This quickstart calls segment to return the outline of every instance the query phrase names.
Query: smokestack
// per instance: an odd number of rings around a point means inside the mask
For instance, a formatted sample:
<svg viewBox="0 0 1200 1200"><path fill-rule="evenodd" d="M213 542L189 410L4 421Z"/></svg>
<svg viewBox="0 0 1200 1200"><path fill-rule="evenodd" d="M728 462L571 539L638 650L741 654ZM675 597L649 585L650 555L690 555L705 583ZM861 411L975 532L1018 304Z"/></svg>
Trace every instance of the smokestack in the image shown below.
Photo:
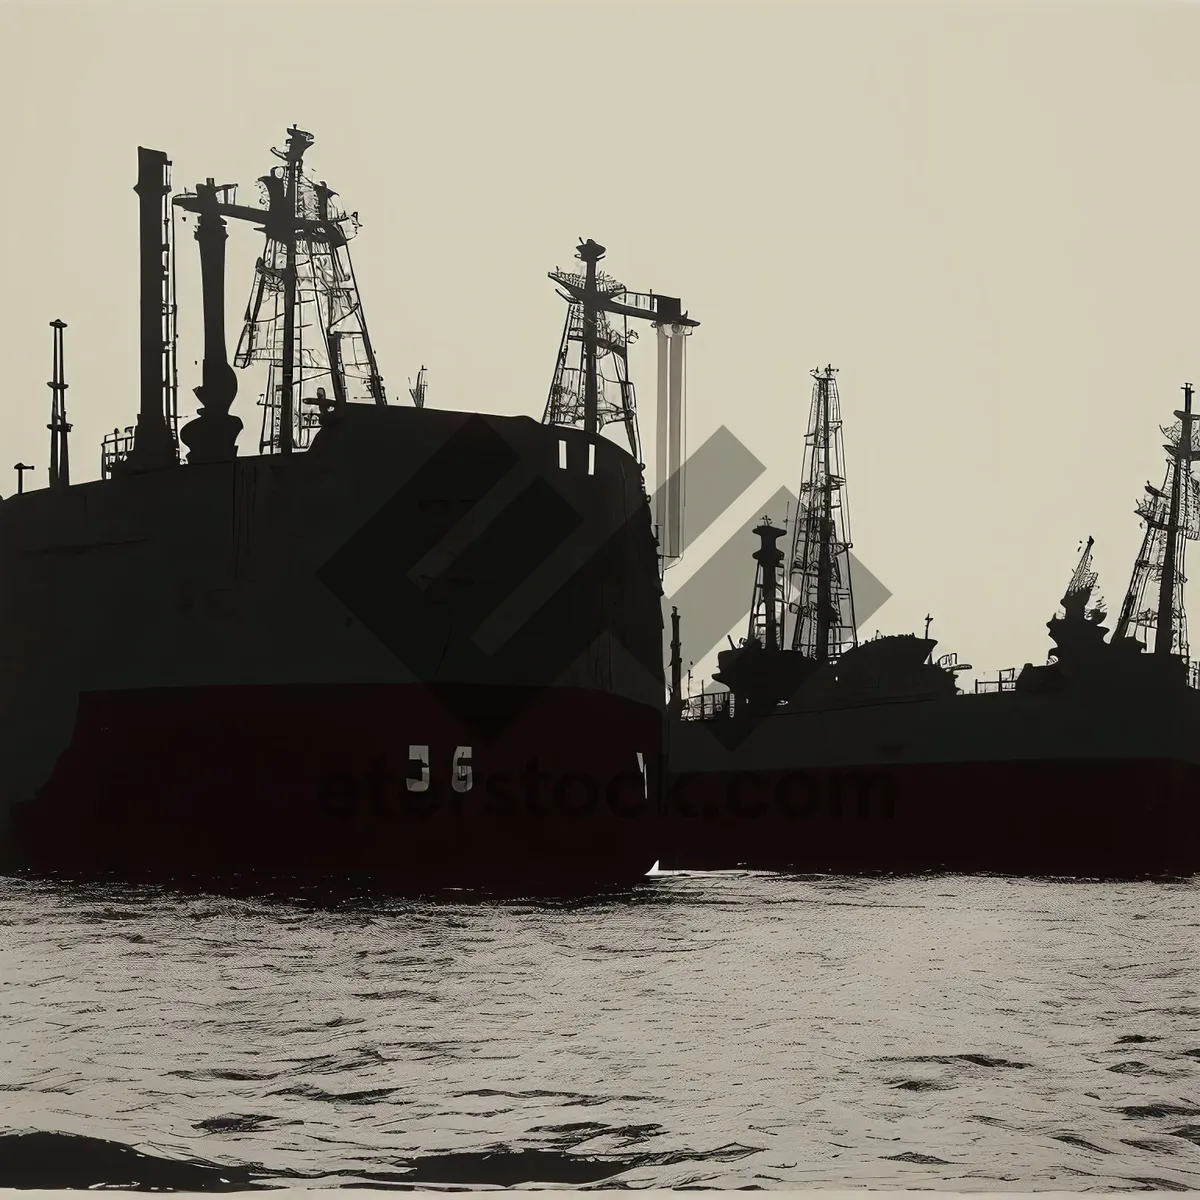
<svg viewBox="0 0 1200 1200"><path fill-rule="evenodd" d="M166 237L166 197L169 192L169 160L164 152L138 147L139 174L135 190L139 197L140 299L140 406L132 450L121 466L127 471L155 470L177 463L177 451L166 420L165 336L164 283L169 271Z"/></svg>

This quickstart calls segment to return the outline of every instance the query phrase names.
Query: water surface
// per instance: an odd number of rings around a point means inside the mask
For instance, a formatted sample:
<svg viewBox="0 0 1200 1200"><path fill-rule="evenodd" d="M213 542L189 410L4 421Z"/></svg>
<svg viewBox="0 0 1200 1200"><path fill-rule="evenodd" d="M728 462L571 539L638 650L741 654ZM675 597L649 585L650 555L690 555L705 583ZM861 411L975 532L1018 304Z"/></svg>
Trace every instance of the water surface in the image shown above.
<svg viewBox="0 0 1200 1200"><path fill-rule="evenodd" d="M941 1188L963 1190L1198 1188L1200 1180L1200 884L1109 884L930 877L876 881L720 874L659 876L633 892L572 902L491 902L467 895L333 905L0 880L0 1128L0 1185L124 1183L200 1189L279 1184L504 1185Z"/></svg>

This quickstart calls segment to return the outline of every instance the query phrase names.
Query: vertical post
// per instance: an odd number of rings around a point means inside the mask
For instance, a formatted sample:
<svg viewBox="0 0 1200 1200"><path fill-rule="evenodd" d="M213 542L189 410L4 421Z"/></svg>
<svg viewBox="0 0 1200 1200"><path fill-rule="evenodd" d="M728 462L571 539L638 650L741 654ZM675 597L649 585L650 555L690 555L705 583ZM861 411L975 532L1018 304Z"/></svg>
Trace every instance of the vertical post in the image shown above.
<svg viewBox="0 0 1200 1200"><path fill-rule="evenodd" d="M53 331L53 360L52 379L48 384L52 391L52 407L51 420L48 428L51 433L49 484L52 488L69 486L70 481L68 436L71 426L66 422L65 403L65 393L67 386L64 376L63 330L67 327L63 321L57 319L49 323Z"/></svg>
<svg viewBox="0 0 1200 1200"><path fill-rule="evenodd" d="M280 375L280 454L292 454L293 444L292 427L295 411L294 385L296 333L296 179L300 172L300 161L294 150L294 139L288 138L287 183L284 189L284 219L288 223L284 228L283 297L283 358Z"/></svg>
<svg viewBox="0 0 1200 1200"><path fill-rule="evenodd" d="M819 663L829 662L829 642L831 629L832 583L831 539L833 530L832 507L832 481L830 473L830 434L829 389L832 372L828 367L825 373L817 376L820 395L820 417L819 426L823 449L823 467L822 506L819 522L819 550L816 604L817 609L815 657Z"/></svg>
<svg viewBox="0 0 1200 1200"><path fill-rule="evenodd" d="M683 465L681 460L682 442L682 406L685 334L682 326L674 325L669 342L669 423L667 521L667 555L676 559L682 555L682 505Z"/></svg>
<svg viewBox="0 0 1200 1200"><path fill-rule="evenodd" d="M667 511L668 483L669 479L668 462L670 429L669 424L669 340L666 327L660 323L655 325L657 345L657 396L656 421L655 498L654 518L661 556L664 560L669 557Z"/></svg>
<svg viewBox="0 0 1200 1200"><path fill-rule="evenodd" d="M169 190L168 177L169 161L164 152L138 147L139 173L135 190L139 198L140 286L139 291L140 343L140 404L133 445L122 466L123 471L155 470L172 465L177 461L176 447L167 424L164 401L162 303L166 250L163 239L163 202Z"/></svg>
<svg viewBox="0 0 1200 1200"><path fill-rule="evenodd" d="M14 467L18 475L18 494L23 494L23 483L24 473L36 469L32 466L18 462Z"/></svg>
<svg viewBox="0 0 1200 1200"><path fill-rule="evenodd" d="M280 396L280 423L278 443L280 453L289 454L294 450L293 426L295 410L294 384L297 282L296 277L297 203L302 158L313 141L312 135L294 126L288 129L287 151L279 155L285 159L284 217L280 231L285 240L284 303L284 320Z"/></svg>
<svg viewBox="0 0 1200 1200"><path fill-rule="evenodd" d="M203 406L195 419L187 424L181 432L181 439L189 448L188 463L230 461L236 456L236 438L242 427L242 421L228 412L237 393L237 377L227 358L225 327L224 278L226 233L214 182L211 178L206 184L197 186L198 218L195 236L200 248L204 318L204 354L202 368L202 384L193 390Z"/></svg>
<svg viewBox="0 0 1200 1200"><path fill-rule="evenodd" d="M583 312L584 426L589 445L598 431L598 392L596 371L598 326L597 263L605 254L606 248L589 239L577 246L577 255L585 264L585 280Z"/></svg>
<svg viewBox="0 0 1200 1200"><path fill-rule="evenodd" d="M680 718L683 709L680 628L680 619L677 607L673 606L671 615L672 631L670 668L671 674L671 698L668 716L675 721Z"/></svg>
<svg viewBox="0 0 1200 1200"><path fill-rule="evenodd" d="M286 208L284 294L284 320L281 377L279 448L280 454L290 454L293 448L295 329L296 279L296 205L299 158L294 155L293 142L289 139L285 199Z"/></svg>

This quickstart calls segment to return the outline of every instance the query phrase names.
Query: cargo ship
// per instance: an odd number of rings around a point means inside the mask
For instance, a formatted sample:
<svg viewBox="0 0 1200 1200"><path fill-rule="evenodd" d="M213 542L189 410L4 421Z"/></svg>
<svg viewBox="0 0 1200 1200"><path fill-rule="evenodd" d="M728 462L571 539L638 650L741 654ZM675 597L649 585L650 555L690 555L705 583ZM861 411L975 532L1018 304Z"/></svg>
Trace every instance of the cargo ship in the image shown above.
<svg viewBox="0 0 1200 1200"><path fill-rule="evenodd" d="M1053 645L1046 664L1009 669L965 692L956 681L964 666L953 653L934 658L937 642L925 633L857 638L836 373L829 367L815 375L805 453L806 467L788 554L779 545L787 530L765 517L760 525L748 636L718 655L717 690L692 698L681 693L682 629L687 614L672 613L671 706L663 868L753 868L822 873L990 872L1031 875L1121 877L1193 874L1200 866L1200 694L1188 650L1183 598L1185 545L1197 537L1197 491L1190 467L1197 454L1190 384L1174 425L1164 428L1169 458L1164 486L1150 486L1137 511L1145 524L1144 540L1111 638L1102 605L1091 603L1097 580L1089 537L1056 616L1047 623Z"/></svg>
<svg viewBox="0 0 1200 1200"><path fill-rule="evenodd" d="M238 205L235 190L208 182L173 196L167 154L140 147L140 405L136 425L105 438L100 479L71 481L61 322L54 322L51 445L47 484L31 489L19 463L16 491L0 501L0 867L12 871L127 878L345 880L385 886L570 886L640 878L658 857L646 820L660 793L665 694L660 552L640 462L605 436L595 366L607 318L625 299L596 268L605 248L582 241L579 272L552 275L567 290L584 363L578 411L549 407L546 420L430 408L423 367L409 405L388 404L348 255L356 225L302 161L314 138L294 126L263 184L266 207ZM201 266L204 341L198 415L179 425L174 255L176 218L194 222ZM233 364L225 340L225 245L229 223L254 226L266 239ZM258 453L238 453L237 369L266 363ZM633 315L669 324L682 318L677 300L655 295ZM568 393L560 361L555 397Z"/></svg>

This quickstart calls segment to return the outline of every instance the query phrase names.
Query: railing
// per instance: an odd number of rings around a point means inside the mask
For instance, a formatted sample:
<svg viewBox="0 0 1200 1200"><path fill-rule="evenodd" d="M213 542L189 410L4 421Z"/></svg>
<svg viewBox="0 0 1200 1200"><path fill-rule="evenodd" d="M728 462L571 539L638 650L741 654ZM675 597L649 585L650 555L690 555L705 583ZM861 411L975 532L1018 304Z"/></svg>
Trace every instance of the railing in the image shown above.
<svg viewBox="0 0 1200 1200"><path fill-rule="evenodd" d="M102 480L111 478L114 467L126 457L133 448L134 440L134 427L130 426L123 431L116 429L102 440Z"/></svg>
<svg viewBox="0 0 1200 1200"><path fill-rule="evenodd" d="M974 689L976 694L1005 692L1016 690L1016 668L1007 668L1000 671L997 679L991 680L975 680Z"/></svg>
<svg viewBox="0 0 1200 1200"><path fill-rule="evenodd" d="M123 429L115 429L102 439L101 479L110 479L116 466L128 456L135 446L135 427L131 426ZM179 414L172 413L167 418L167 424L176 462L179 454Z"/></svg>
<svg viewBox="0 0 1200 1200"><path fill-rule="evenodd" d="M705 693L685 700L681 716L685 720L713 720L727 718L735 714L734 696L728 690L719 692Z"/></svg>

